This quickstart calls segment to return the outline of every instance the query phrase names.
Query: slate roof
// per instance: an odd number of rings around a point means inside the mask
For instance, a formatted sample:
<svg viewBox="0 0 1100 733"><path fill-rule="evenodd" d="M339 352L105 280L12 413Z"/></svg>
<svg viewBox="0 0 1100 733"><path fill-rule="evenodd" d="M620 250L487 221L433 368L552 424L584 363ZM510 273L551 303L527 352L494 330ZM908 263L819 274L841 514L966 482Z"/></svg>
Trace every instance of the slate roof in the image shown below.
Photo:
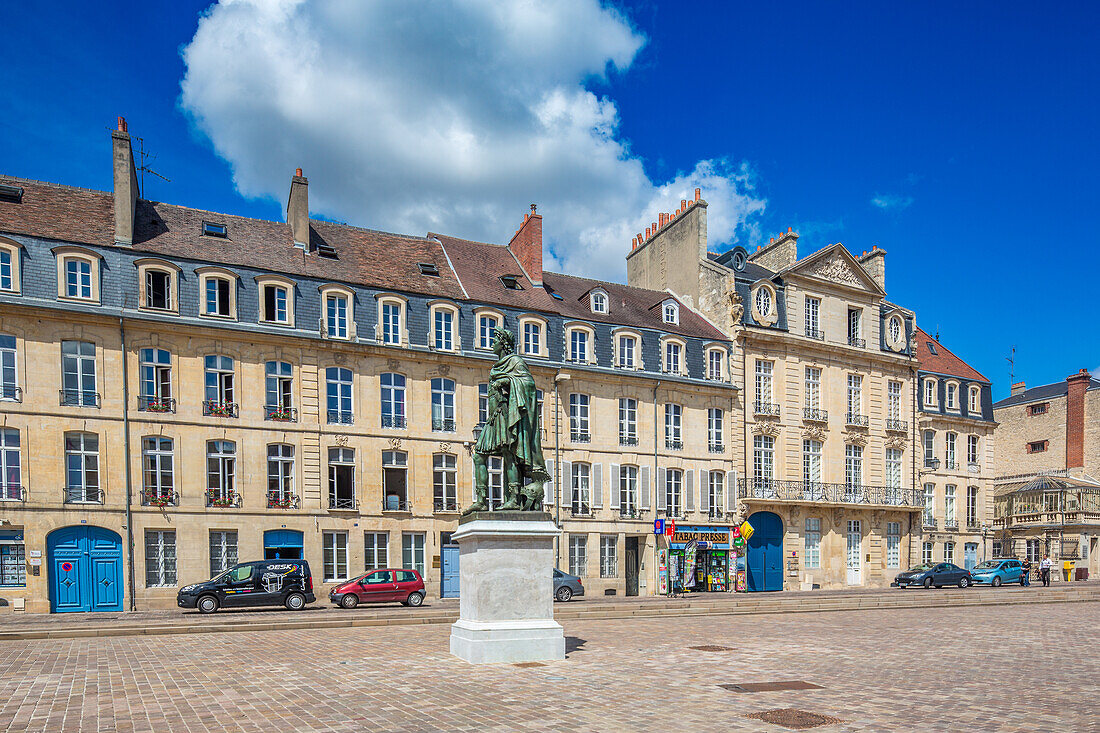
<svg viewBox="0 0 1100 733"><path fill-rule="evenodd" d="M989 380L920 328L915 329L916 349L916 356L922 371L958 377L962 379L981 381L988 384ZM929 343L933 344L937 353L933 354L929 348Z"/></svg>
<svg viewBox="0 0 1100 733"><path fill-rule="evenodd" d="M993 408L998 409L1033 402L1066 397L1068 393L1068 386L1065 380L1051 384L1036 386L1016 395L1012 395L994 403ZM1100 389L1100 379L1090 378L1086 391Z"/></svg>

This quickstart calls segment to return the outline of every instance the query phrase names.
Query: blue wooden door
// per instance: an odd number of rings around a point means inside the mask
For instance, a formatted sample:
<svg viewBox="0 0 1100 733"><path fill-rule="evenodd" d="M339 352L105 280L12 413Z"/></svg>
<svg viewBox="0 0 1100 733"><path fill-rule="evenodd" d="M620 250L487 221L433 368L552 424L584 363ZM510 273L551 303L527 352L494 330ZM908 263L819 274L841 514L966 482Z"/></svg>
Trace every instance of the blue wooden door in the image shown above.
<svg viewBox="0 0 1100 733"><path fill-rule="evenodd" d="M119 534L103 528L83 525L63 528L52 532L47 539L50 603L52 612L123 611L122 550Z"/></svg>
<svg viewBox="0 0 1100 733"><path fill-rule="evenodd" d="M459 547L455 545L443 545L441 553L441 598L459 598Z"/></svg>
<svg viewBox="0 0 1100 733"><path fill-rule="evenodd" d="M280 529L278 530L269 530L264 532L264 546L265 550L264 559L303 559L303 532L294 530Z"/></svg>
<svg viewBox="0 0 1100 733"><path fill-rule="evenodd" d="M783 554L783 522L776 514L769 512L757 512L749 517L749 522L754 531L747 543L746 566L746 579L747 589L751 591L775 591L782 590L783 584L782 566Z"/></svg>

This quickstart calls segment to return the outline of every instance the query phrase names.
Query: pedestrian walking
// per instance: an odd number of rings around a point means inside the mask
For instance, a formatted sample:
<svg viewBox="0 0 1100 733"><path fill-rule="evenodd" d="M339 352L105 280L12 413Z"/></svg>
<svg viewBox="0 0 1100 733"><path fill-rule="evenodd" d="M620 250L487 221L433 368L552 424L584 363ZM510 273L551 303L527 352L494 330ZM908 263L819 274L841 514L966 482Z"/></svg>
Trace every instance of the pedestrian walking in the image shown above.
<svg viewBox="0 0 1100 733"><path fill-rule="evenodd" d="M1025 558L1022 563L1023 579L1023 586L1030 586L1030 575L1032 568L1032 564L1029 558Z"/></svg>
<svg viewBox="0 0 1100 733"><path fill-rule="evenodd" d="M1040 576L1044 587L1049 587L1050 583L1050 573L1052 562L1047 554L1045 554L1043 559L1040 564Z"/></svg>

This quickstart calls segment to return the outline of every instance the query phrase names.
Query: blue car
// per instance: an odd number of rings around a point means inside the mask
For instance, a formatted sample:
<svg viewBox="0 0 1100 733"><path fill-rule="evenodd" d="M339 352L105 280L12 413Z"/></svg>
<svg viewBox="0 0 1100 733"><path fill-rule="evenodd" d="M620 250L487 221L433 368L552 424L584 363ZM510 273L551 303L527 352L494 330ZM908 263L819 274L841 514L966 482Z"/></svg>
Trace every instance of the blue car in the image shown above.
<svg viewBox="0 0 1100 733"><path fill-rule="evenodd" d="M996 587L1006 583L1018 583L1024 586L1024 579L1021 562L1015 559L987 560L975 566L972 572L972 576L974 584L987 584Z"/></svg>

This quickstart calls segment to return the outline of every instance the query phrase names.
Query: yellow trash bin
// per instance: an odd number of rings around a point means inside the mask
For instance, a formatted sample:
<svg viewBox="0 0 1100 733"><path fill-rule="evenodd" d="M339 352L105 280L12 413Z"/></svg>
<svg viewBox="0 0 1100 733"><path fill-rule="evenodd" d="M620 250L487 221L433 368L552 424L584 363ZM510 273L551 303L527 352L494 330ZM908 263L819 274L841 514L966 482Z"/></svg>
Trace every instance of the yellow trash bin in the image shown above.
<svg viewBox="0 0 1100 733"><path fill-rule="evenodd" d="M1063 571L1064 579L1066 582L1073 580L1075 562L1072 560L1063 560Z"/></svg>

